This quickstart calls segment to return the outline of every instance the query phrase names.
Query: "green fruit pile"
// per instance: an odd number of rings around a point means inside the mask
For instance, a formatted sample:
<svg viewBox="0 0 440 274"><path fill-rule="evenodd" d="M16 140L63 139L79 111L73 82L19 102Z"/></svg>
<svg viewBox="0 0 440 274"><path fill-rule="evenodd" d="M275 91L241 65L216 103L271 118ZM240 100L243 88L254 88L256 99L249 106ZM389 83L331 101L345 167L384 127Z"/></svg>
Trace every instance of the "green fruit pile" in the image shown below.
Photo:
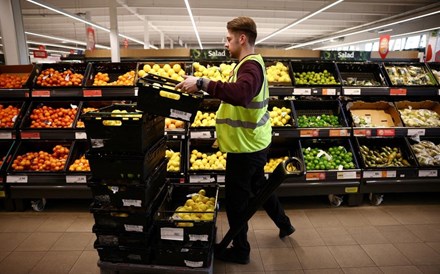
<svg viewBox="0 0 440 274"><path fill-rule="evenodd" d="M341 126L339 122L339 120L337 116L333 115L329 115L323 114L324 115L316 116L310 116L302 115L298 117L298 127L302 128L313 127L336 127Z"/></svg>
<svg viewBox="0 0 440 274"><path fill-rule="evenodd" d="M302 149L307 170L329 170L336 169L340 170L345 169L354 169L355 165L353 161L353 156L351 152L347 151L345 147L341 146L335 146L329 148L326 150L315 148L307 147L309 148Z"/></svg>
<svg viewBox="0 0 440 274"><path fill-rule="evenodd" d="M339 84L331 73L326 70L322 71L324 72L316 72L312 71L304 72L295 72L293 73L295 78L295 84L302 85L337 85Z"/></svg>

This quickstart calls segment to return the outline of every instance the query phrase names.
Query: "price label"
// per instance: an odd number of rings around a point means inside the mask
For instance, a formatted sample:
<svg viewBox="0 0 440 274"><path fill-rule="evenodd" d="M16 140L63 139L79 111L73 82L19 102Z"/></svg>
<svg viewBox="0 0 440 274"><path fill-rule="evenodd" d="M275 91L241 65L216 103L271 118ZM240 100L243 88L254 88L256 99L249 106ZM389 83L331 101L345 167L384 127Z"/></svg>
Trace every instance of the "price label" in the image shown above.
<svg viewBox="0 0 440 274"><path fill-rule="evenodd" d="M436 170L419 170L419 177L438 177L438 171Z"/></svg>
<svg viewBox="0 0 440 274"><path fill-rule="evenodd" d="M311 95L311 93L312 93L310 88L306 89L308 88L294 88L293 93L293 95Z"/></svg>
<svg viewBox="0 0 440 274"><path fill-rule="evenodd" d="M86 176L81 176L67 175L66 178L66 183L87 183L87 179Z"/></svg>
<svg viewBox="0 0 440 274"><path fill-rule="evenodd" d="M123 205L123 206L127 206L130 207L128 206L138 207L142 207L142 201L140 200L126 199L122 199Z"/></svg>
<svg viewBox="0 0 440 274"><path fill-rule="evenodd" d="M225 175L217 175L217 183L225 183Z"/></svg>
<svg viewBox="0 0 440 274"><path fill-rule="evenodd" d="M322 95L336 95L336 89L322 89Z"/></svg>
<svg viewBox="0 0 440 274"><path fill-rule="evenodd" d="M266 179L269 179L269 174L266 173L265 176Z"/></svg>
<svg viewBox="0 0 440 274"><path fill-rule="evenodd" d="M357 88L358 89L346 88L344 90L344 95L360 95L361 93L361 89Z"/></svg>
<svg viewBox="0 0 440 274"><path fill-rule="evenodd" d="M189 181L191 182L189 183L200 183L211 182L215 182L215 178L214 178L209 175L190 175Z"/></svg>
<svg viewBox="0 0 440 274"><path fill-rule="evenodd" d="M143 232L143 226L136 225L132 225L124 224L125 231L130 232Z"/></svg>
<svg viewBox="0 0 440 274"><path fill-rule="evenodd" d="M345 187L345 193L358 193L358 187Z"/></svg>
<svg viewBox="0 0 440 274"><path fill-rule="evenodd" d="M169 240L184 241L184 232L183 228L177 228L164 227L160 228L160 233L161 239L165 240Z"/></svg>
<svg viewBox="0 0 440 274"><path fill-rule="evenodd" d="M170 109L170 117L186 121L190 121L190 119L192 115L192 113L190 113L178 110L172 109Z"/></svg>
<svg viewBox="0 0 440 274"><path fill-rule="evenodd" d="M348 130L344 129L342 130L329 130L329 136L332 137L345 137L349 136L349 134Z"/></svg>
<svg viewBox="0 0 440 274"><path fill-rule="evenodd" d="M408 129L407 134L407 136L425 136L425 129Z"/></svg>
<svg viewBox="0 0 440 274"><path fill-rule="evenodd" d="M363 173L363 177L366 178L381 178L382 176L382 171L364 171Z"/></svg>
<svg viewBox="0 0 440 274"><path fill-rule="evenodd" d="M307 173L306 174L306 180L325 180L326 176L327 175L323 172L309 172Z"/></svg>
<svg viewBox="0 0 440 274"><path fill-rule="evenodd" d="M12 139L12 132L0 132L0 139Z"/></svg>
<svg viewBox="0 0 440 274"><path fill-rule="evenodd" d="M199 268L203 267L203 261L194 261L184 260L185 265L188 267L195 268Z"/></svg>
<svg viewBox="0 0 440 274"><path fill-rule="evenodd" d="M25 175L8 175L6 179L6 182L9 183L27 183L28 181L28 177Z"/></svg>
<svg viewBox="0 0 440 274"><path fill-rule="evenodd" d="M386 137L394 137L395 135L395 129L378 129L377 132L377 136Z"/></svg>
<svg viewBox="0 0 440 274"><path fill-rule="evenodd" d="M21 138L24 139L40 139L40 133L38 132L21 132Z"/></svg>
<svg viewBox="0 0 440 274"><path fill-rule="evenodd" d="M395 96L406 96L407 94L407 89L401 88L397 89L395 88L391 88L390 91L390 95Z"/></svg>
<svg viewBox="0 0 440 274"><path fill-rule="evenodd" d="M75 139L87 139L87 135L86 132L75 132Z"/></svg>
<svg viewBox="0 0 440 274"><path fill-rule="evenodd" d="M203 241L207 242L209 237L205 234L201 235L197 234L189 234L188 237L189 235L189 240L192 241Z"/></svg>
<svg viewBox="0 0 440 274"><path fill-rule="evenodd" d="M354 136L371 136L371 130L369 129L354 129L354 133L353 131Z"/></svg>
<svg viewBox="0 0 440 274"><path fill-rule="evenodd" d="M134 90L134 96L137 97L138 95L139 88L137 87L135 87Z"/></svg>
<svg viewBox="0 0 440 274"><path fill-rule="evenodd" d="M95 89L97 90L83 90L83 96L86 97L102 97L102 90Z"/></svg>
<svg viewBox="0 0 440 274"><path fill-rule="evenodd" d="M393 178L397 177L397 173L394 169L394 171L390 170L386 171L383 171L382 173L382 177L385 178Z"/></svg>
<svg viewBox="0 0 440 274"><path fill-rule="evenodd" d="M50 97L50 95L51 95L49 90L33 90L32 93L32 97Z"/></svg>
<svg viewBox="0 0 440 274"><path fill-rule="evenodd" d="M211 138L211 132L207 131L197 131L195 132L190 132L190 134L191 138L196 139L202 139Z"/></svg>
<svg viewBox="0 0 440 274"><path fill-rule="evenodd" d="M317 130L300 130L300 137L315 137L319 136L319 131Z"/></svg>
<svg viewBox="0 0 440 274"><path fill-rule="evenodd" d="M356 179L357 177L357 175L355 171L353 172L337 172L337 178L338 180L345 179Z"/></svg>
<svg viewBox="0 0 440 274"><path fill-rule="evenodd" d="M278 132L274 132L271 134L275 137L278 137L280 134Z"/></svg>

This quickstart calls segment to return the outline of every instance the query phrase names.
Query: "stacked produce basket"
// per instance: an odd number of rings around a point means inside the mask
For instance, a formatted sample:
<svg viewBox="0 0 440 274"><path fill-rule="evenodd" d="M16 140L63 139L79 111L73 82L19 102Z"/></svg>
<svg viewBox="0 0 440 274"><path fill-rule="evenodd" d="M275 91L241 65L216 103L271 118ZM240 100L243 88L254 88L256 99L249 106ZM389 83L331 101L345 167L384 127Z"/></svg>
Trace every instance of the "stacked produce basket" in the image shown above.
<svg viewBox="0 0 440 274"><path fill-rule="evenodd" d="M135 105L121 105L115 104L95 111L83 114L81 118L84 122L90 147L87 157L89 159L92 172L92 178L88 184L92 191L94 201L91 207L95 220L93 231L96 235L97 239L94 245L98 252L101 261L115 263L149 264L151 260L151 248L150 244L152 229L152 218L161 200L161 195L165 194L164 188L166 171L164 129L164 118L137 111Z"/></svg>

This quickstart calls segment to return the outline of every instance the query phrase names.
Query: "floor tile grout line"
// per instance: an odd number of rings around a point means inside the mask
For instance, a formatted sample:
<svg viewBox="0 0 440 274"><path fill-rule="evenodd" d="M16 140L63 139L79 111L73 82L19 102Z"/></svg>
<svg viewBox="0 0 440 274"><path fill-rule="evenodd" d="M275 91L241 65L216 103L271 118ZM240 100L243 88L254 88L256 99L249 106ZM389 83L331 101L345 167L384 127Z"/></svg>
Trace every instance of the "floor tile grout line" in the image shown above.
<svg viewBox="0 0 440 274"><path fill-rule="evenodd" d="M48 253L50 251L44 251L42 251L46 253L35 263L35 264L29 272L29 273L33 273L32 272L43 259Z"/></svg>

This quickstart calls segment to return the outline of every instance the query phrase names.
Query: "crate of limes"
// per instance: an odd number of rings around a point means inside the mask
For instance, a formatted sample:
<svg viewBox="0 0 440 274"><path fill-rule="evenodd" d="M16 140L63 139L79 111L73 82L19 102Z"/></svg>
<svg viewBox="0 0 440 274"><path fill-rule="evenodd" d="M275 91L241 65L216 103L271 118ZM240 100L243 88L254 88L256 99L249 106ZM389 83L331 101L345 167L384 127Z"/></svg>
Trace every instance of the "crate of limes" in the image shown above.
<svg viewBox="0 0 440 274"><path fill-rule="evenodd" d="M353 155L351 143L347 140L320 140L315 139L311 140L301 140L302 149L305 165L307 170L341 170L354 169L358 167L356 160Z"/></svg>

